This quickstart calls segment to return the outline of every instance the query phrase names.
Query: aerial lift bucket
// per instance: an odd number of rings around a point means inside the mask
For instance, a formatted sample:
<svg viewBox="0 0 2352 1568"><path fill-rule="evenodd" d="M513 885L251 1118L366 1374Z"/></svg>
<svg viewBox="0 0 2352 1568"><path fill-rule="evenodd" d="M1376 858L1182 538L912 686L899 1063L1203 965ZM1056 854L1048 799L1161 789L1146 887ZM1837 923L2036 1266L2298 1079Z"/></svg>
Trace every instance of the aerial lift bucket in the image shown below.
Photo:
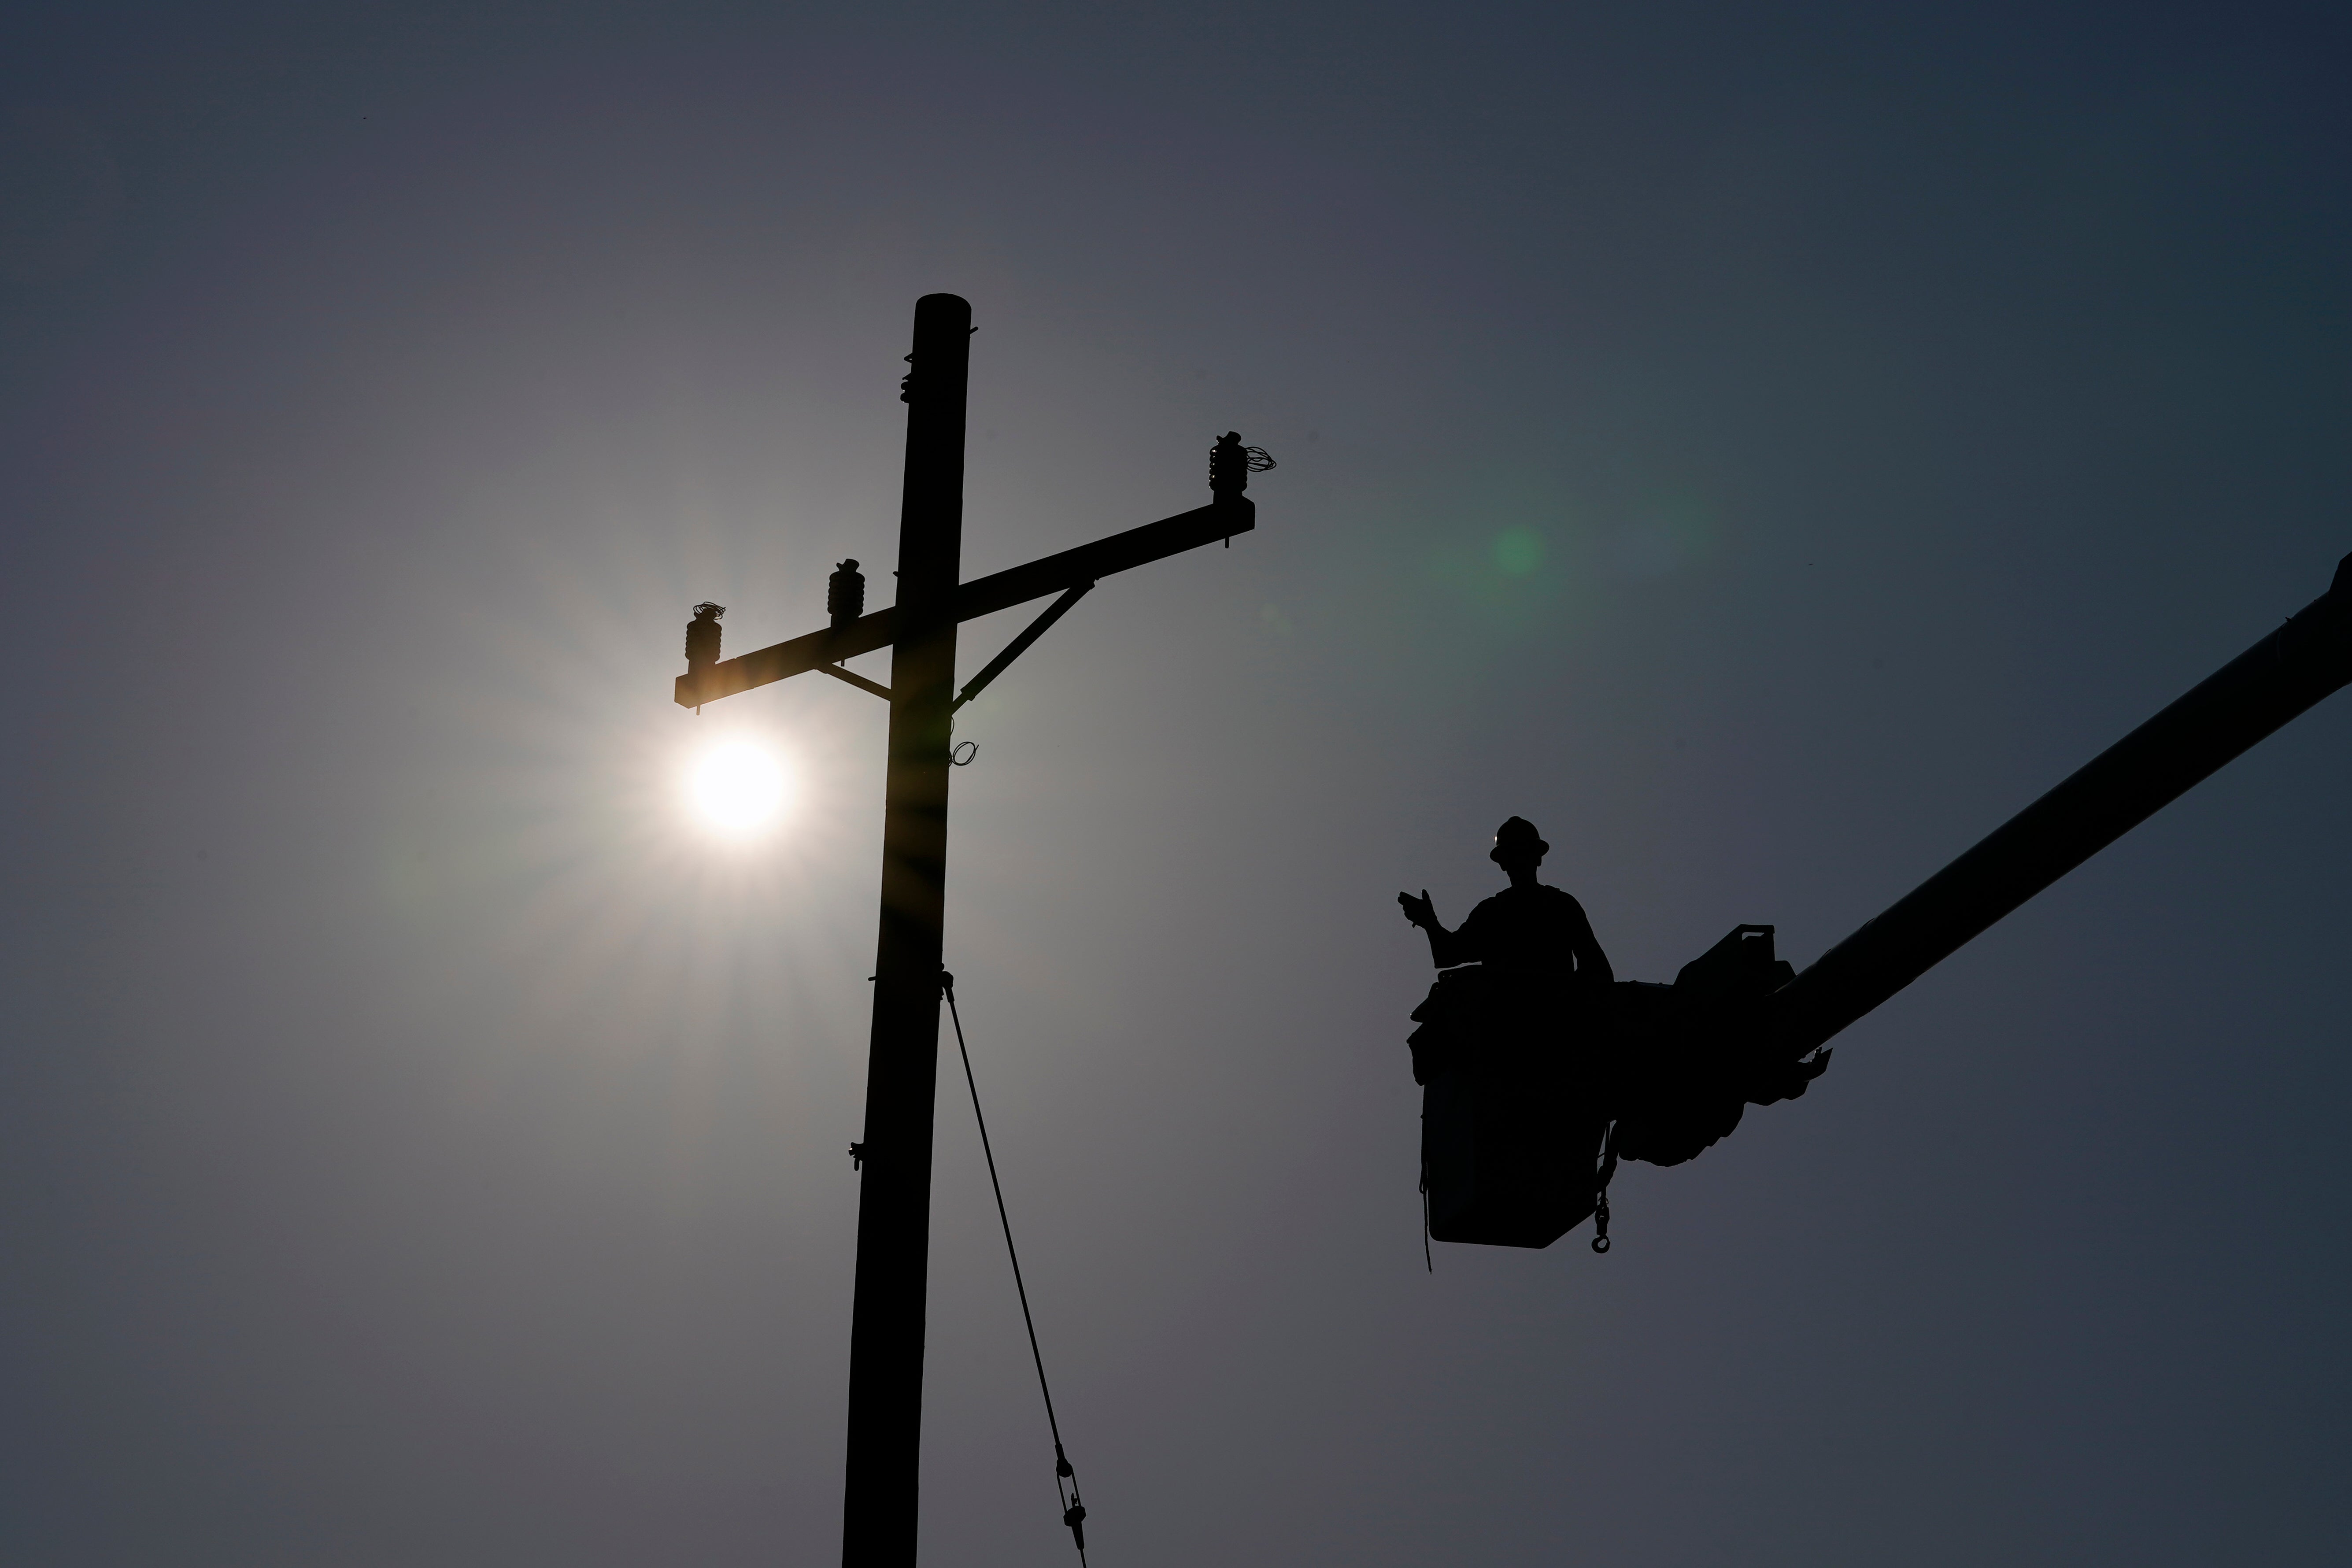
<svg viewBox="0 0 2352 1568"><path fill-rule="evenodd" d="M1790 979L1790 966L1774 956L1772 927L1744 924L1682 970L1672 985L1621 981L1580 1006L1563 1006L1559 1034L1496 1026L1491 979L1474 964L1445 971L1413 1018L1423 1026L1412 1037L1415 1076L1424 1086L1422 1161L1429 1233L1433 1240L1543 1248L1595 1214L1602 1186L1603 1141L1614 1121L1619 1156L1668 1165L1690 1159L1738 1126L1744 1100L1762 1102L1797 1093L1819 1067L1780 1068L1789 1085L1759 1089L1747 1047L1757 1002Z"/></svg>

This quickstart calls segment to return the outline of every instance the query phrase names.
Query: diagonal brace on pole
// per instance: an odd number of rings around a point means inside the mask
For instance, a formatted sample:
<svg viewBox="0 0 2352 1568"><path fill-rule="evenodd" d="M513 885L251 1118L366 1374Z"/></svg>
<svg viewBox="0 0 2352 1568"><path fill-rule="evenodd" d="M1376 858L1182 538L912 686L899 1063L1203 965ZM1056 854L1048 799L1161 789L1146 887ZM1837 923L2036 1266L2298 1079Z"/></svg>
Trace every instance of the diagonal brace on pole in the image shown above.
<svg viewBox="0 0 2352 1568"><path fill-rule="evenodd" d="M819 673L825 674L888 701L893 697L889 688L850 671L837 665L820 664L814 667Z"/></svg>
<svg viewBox="0 0 2352 1568"><path fill-rule="evenodd" d="M1021 633L964 687L950 707L951 713L974 699L1073 605L1097 584L1090 581L1071 587Z"/></svg>

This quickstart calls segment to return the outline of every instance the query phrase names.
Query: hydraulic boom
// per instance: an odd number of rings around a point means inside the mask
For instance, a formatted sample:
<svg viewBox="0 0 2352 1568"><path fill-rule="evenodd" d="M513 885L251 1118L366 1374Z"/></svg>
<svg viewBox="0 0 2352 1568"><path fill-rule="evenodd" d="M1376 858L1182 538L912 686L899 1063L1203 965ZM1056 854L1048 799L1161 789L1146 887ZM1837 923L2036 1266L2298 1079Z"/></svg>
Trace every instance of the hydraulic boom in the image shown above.
<svg viewBox="0 0 2352 1568"><path fill-rule="evenodd" d="M2330 591L2039 799L1764 999L1765 1050L1783 1059L1804 1056L1876 1007L1979 933L2211 773L2347 683L2352 683L2352 554L2339 563Z"/></svg>

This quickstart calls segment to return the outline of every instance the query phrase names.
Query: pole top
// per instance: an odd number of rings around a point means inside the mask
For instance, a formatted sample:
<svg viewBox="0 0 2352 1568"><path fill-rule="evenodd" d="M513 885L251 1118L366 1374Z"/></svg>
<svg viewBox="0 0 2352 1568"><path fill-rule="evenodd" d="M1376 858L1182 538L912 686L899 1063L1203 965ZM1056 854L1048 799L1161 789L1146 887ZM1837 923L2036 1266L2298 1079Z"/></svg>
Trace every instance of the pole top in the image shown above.
<svg viewBox="0 0 2352 1568"><path fill-rule="evenodd" d="M916 307L916 322L919 332L926 328L954 327L970 328L971 307L969 301L953 293L930 293L919 298Z"/></svg>

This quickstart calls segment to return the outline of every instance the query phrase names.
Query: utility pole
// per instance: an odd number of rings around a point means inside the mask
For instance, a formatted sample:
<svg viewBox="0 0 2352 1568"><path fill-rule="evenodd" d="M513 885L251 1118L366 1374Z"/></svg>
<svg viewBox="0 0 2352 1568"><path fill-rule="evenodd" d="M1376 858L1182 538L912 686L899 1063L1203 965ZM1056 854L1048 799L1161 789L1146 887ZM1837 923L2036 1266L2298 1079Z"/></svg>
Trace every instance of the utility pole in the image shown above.
<svg viewBox="0 0 2352 1568"><path fill-rule="evenodd" d="M892 655L879 926L869 1056L851 1344L844 1563L911 1563L915 1561L919 1466L949 781L949 726L957 641L952 600L959 575L971 308L961 297L933 294L918 301L906 398L908 406L898 575L901 620Z"/></svg>
<svg viewBox="0 0 2352 1568"><path fill-rule="evenodd" d="M705 606L688 630L688 671L675 683L674 700L688 708L814 669L886 698L890 704L879 921L864 1137L851 1151L862 1173L851 1344L843 1558L845 1568L907 1568L916 1561L929 1226L941 973L951 717L1106 575L1255 529L1255 506L1244 494L1247 473L1272 462L1229 433L1212 451L1212 504L966 584L959 581L971 307L960 296L932 293L919 300L903 398L908 407L896 605L730 660L719 659L718 606ZM956 695L954 675L958 623L1053 594L1057 600ZM886 689L839 667L845 658L891 647L890 685Z"/></svg>

